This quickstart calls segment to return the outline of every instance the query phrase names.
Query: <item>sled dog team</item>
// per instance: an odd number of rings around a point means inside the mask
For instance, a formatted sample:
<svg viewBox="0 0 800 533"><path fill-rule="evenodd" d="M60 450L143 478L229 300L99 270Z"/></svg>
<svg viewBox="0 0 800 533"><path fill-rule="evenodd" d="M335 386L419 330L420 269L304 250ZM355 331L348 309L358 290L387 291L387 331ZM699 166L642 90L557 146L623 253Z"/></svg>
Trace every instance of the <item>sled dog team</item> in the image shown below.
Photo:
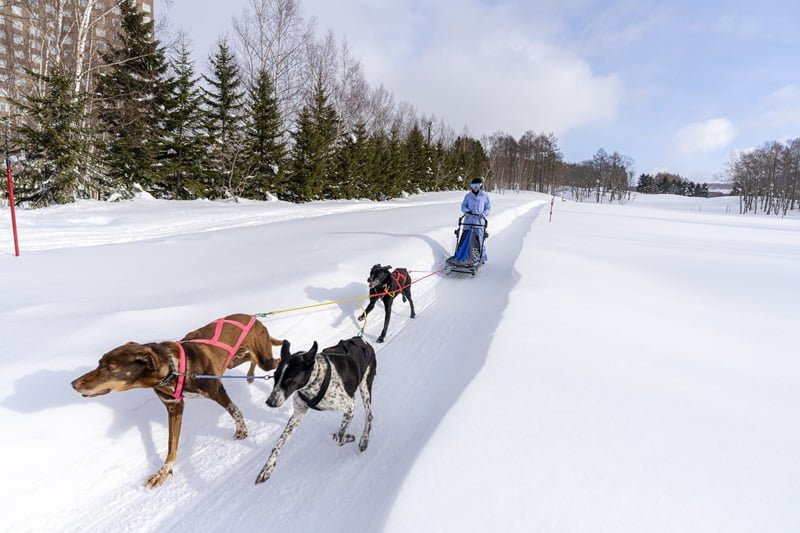
<svg viewBox="0 0 800 533"><path fill-rule="evenodd" d="M215 401L230 414L235 423L234 439L247 438L248 430L241 412L229 397L221 380L201 378L196 376L221 376L227 370L248 362L248 382L252 383L256 365L264 371L273 371L273 388L266 402L269 407L277 408L293 396L293 413L255 481L258 485L270 478L282 449L309 409L344 412L339 431L333 434L333 441L340 446L356 440L347 430L354 415L356 391L360 393L365 410L365 421L358 446L361 453L367 449L372 420L372 387L376 372L375 350L359 336L343 340L336 345L319 350L316 341L308 351L292 352L289 341L275 339L256 317L248 314L232 314L188 333L181 340L141 344L132 342L116 347L102 356L96 368L74 380L71 386L86 398L138 388L152 388L168 412L168 451L163 465L145 481L148 488L161 486L173 472L181 429L185 398L203 397ZM384 327L377 341L383 342L389 325L392 302L397 294L410 303L412 319L416 316L410 290L411 279L406 269L375 265L369 274L370 302L359 320L363 320L380 299L385 309ZM273 355L273 346L281 346L279 359Z"/></svg>

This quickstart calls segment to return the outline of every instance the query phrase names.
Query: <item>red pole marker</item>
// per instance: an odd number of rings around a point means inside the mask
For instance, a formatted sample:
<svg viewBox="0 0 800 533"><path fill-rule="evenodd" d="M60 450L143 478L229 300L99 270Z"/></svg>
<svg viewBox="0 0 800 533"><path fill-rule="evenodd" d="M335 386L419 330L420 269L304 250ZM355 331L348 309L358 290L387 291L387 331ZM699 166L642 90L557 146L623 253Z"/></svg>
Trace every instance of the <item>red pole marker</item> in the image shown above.
<svg viewBox="0 0 800 533"><path fill-rule="evenodd" d="M6 166L8 190L9 204L11 212L12 231L14 240L15 256L20 256L15 212L15 205L13 187L13 178L10 160L9 157L6 157Z"/></svg>
<svg viewBox="0 0 800 533"><path fill-rule="evenodd" d="M551 199L550 210L548 223L552 221L553 208L554 200L554 195Z"/></svg>

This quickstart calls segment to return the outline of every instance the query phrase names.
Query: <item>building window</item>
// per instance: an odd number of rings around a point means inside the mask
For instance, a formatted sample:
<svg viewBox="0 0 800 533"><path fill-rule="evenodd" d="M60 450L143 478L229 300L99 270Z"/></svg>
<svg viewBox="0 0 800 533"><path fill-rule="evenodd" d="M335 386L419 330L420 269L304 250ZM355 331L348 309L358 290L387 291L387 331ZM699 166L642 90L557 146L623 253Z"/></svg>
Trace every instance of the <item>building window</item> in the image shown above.
<svg viewBox="0 0 800 533"><path fill-rule="evenodd" d="M0 68L6 68L7 64L5 59L0 59Z"/></svg>
<svg viewBox="0 0 800 533"><path fill-rule="evenodd" d="M106 35L106 30L98 27L97 29L96 27L96 35L100 37L105 37Z"/></svg>
<svg viewBox="0 0 800 533"><path fill-rule="evenodd" d="M23 39L22 35L16 34L13 37L13 42L16 44L23 44Z"/></svg>
<svg viewBox="0 0 800 533"><path fill-rule="evenodd" d="M23 27L22 21L18 20L14 20L13 22L12 20L12 26L14 29L22 31Z"/></svg>
<svg viewBox="0 0 800 533"><path fill-rule="evenodd" d="M22 50L20 49L18 49L14 51L14 56L19 59L23 59L24 58L24 54Z"/></svg>
<svg viewBox="0 0 800 533"><path fill-rule="evenodd" d="M143 17L143 21L144 23L148 23L152 20L151 17L147 16L146 16Z"/></svg>
<svg viewBox="0 0 800 533"><path fill-rule="evenodd" d="M150 4L144 3L143 2L142 7L143 12L148 13L152 12L151 11L151 7Z"/></svg>
<svg viewBox="0 0 800 533"><path fill-rule="evenodd" d="M12 13L16 16L22 16L22 9L21 7L17 5L13 5L12 8Z"/></svg>

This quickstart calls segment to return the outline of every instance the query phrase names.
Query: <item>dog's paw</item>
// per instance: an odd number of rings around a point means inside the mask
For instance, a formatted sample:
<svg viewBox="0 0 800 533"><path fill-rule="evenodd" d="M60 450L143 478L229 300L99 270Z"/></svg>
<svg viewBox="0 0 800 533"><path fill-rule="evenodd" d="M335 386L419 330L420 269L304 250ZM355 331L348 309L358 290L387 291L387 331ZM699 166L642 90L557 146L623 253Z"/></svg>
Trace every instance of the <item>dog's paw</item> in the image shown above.
<svg viewBox="0 0 800 533"><path fill-rule="evenodd" d="M153 489L158 487L162 485L172 473L171 467L163 466L159 471L152 475L146 480L145 485L148 489Z"/></svg>
<svg viewBox="0 0 800 533"><path fill-rule="evenodd" d="M365 314L362 313L362 314L357 317L358 322L359 321L363 321L365 318Z"/></svg>
<svg viewBox="0 0 800 533"><path fill-rule="evenodd" d="M255 379L253 378L247 378L246 381L248 384L249 385L254 383Z"/></svg>
<svg viewBox="0 0 800 533"><path fill-rule="evenodd" d="M412 319L416 318L416 314L414 313L413 312L410 316L411 320Z"/></svg>
<svg viewBox="0 0 800 533"><path fill-rule="evenodd" d="M334 442L340 446L349 443L354 442L355 438L352 434L346 434L342 435L338 433L334 433L332 436Z"/></svg>
<svg viewBox="0 0 800 533"><path fill-rule="evenodd" d="M384 337L380 337L375 341L378 343L383 343L384 341Z"/></svg>
<svg viewBox="0 0 800 533"><path fill-rule="evenodd" d="M247 438L248 434L248 430L246 426L242 426L237 428L234 434L234 439L237 440L242 440Z"/></svg>
<svg viewBox="0 0 800 533"><path fill-rule="evenodd" d="M367 449L369 440L367 439L369 438L362 438L359 443L359 452L363 452Z"/></svg>

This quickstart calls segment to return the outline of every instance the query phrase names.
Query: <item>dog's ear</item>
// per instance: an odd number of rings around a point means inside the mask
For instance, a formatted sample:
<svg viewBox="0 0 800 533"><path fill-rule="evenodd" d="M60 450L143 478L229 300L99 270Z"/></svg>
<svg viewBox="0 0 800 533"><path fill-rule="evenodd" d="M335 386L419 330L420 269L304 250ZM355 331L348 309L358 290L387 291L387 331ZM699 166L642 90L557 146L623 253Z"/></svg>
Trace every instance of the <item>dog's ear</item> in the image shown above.
<svg viewBox="0 0 800 533"><path fill-rule="evenodd" d="M148 369L152 371L157 370L158 366L158 361L156 352L150 347L145 347L145 349L141 351L136 355L135 359L142 362L146 364Z"/></svg>
<svg viewBox="0 0 800 533"><path fill-rule="evenodd" d="M312 346L303 356L304 360L308 360L312 359L316 356L318 348L318 344L315 340Z"/></svg>
<svg viewBox="0 0 800 533"><path fill-rule="evenodd" d="M282 344L280 357L283 360L287 359L291 354L290 348L290 344L288 340L283 340Z"/></svg>
<svg viewBox="0 0 800 533"><path fill-rule="evenodd" d="M385 265L387 266L383 267L384 269L388 270L392 270L393 267L390 265Z"/></svg>

